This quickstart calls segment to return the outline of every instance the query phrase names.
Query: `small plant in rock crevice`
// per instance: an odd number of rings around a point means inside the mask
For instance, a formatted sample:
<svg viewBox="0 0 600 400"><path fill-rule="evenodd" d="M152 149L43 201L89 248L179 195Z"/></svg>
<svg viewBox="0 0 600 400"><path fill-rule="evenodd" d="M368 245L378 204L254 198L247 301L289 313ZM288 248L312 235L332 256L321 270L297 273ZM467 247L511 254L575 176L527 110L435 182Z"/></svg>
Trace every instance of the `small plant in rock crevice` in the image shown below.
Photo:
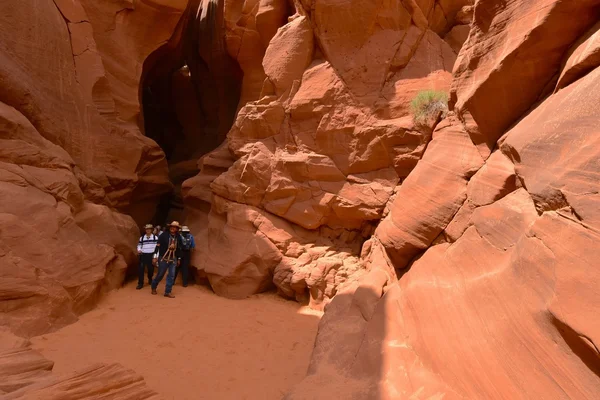
<svg viewBox="0 0 600 400"><path fill-rule="evenodd" d="M448 113L448 94L442 91L429 90L425 90L419 92L411 102L411 109L414 121L418 123L424 123L431 118L435 118L440 111L442 114L442 118Z"/></svg>

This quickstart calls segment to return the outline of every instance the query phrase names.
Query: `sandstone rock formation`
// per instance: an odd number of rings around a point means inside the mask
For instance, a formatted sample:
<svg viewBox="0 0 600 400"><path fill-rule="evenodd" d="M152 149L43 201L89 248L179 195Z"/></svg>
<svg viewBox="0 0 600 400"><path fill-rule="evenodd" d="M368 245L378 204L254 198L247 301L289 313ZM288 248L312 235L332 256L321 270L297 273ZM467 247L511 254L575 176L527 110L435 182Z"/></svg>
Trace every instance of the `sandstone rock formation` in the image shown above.
<svg viewBox="0 0 600 400"><path fill-rule="evenodd" d="M600 253L597 217L600 149L597 139L600 69L593 55L600 5L596 0L566 3L558 1L483 1L476 2L473 25L454 69L452 97L457 118L452 116L438 125L423 158L398 190L389 214L378 226L364 255L372 270L360 281L345 288L325 310L307 379L287 397L291 399L326 398L332 393L344 398L595 398L600 389L598 340L599 328L594 318L600 294L595 266ZM581 16L568 22L560 16L567 14Z"/></svg>
<svg viewBox="0 0 600 400"><path fill-rule="evenodd" d="M2 202L0 209L0 270L3 277L0 283L0 323L21 335L28 336L48 331L75 320L77 315L93 307L102 293L121 284L128 264L135 265L134 247L138 229L134 220L121 212L137 211L134 216L140 221L153 215L158 195L171 189L163 153L153 141L143 136L135 124L139 110L137 99L138 83L143 59L169 36L182 10L151 2L122 3L119 7L115 2L73 1L38 2L26 0L19 2L3 2L0 9L0 195ZM158 28L148 22L167 13L171 18Z"/></svg>
<svg viewBox="0 0 600 400"><path fill-rule="evenodd" d="M0 351L0 393L3 399L97 399L151 399L158 400L159 396L145 385L143 378L118 364L106 365L99 364L72 374L63 376L56 376L52 373L53 363L31 348L28 340L21 339L5 331L0 331L1 344Z"/></svg>
<svg viewBox="0 0 600 400"><path fill-rule="evenodd" d="M163 198L156 216L157 223L173 220L184 220L181 193L182 182L198 173L197 161L201 156L217 147L224 139L233 122L240 94L242 77L238 64L228 53L225 42L226 22L223 1L190 0L169 40L148 56L144 62L139 84L143 106L145 134L155 140L161 146L169 165L169 177L175 189Z"/></svg>
<svg viewBox="0 0 600 400"><path fill-rule="evenodd" d="M201 173L183 184L183 192L189 224L202 245L193 262L218 294L238 298L265 290L274 284L280 293L290 298L309 299L313 307L323 307L345 283L359 278L366 270L360 258L361 246L387 211L386 206L397 186L410 174L430 141L435 118L425 123L414 124L408 102L421 90L434 89L449 91L451 72L457 54L436 32L445 32L452 28L456 15L467 2L453 4L448 14L439 14L439 5L428 4L424 10L412 2L408 6L384 2L358 1L342 3L328 1L294 2L294 13L284 1L252 2L246 1L238 21L244 21L244 39L253 45L234 40L238 25L228 36L227 44L231 54L235 54L245 74L242 101L255 98L242 106L223 146L200 160ZM283 8L292 16L274 35L272 26L281 19ZM240 15L230 3L226 3L225 15ZM250 82L261 81L261 93L248 89L259 85ZM252 62L241 56L254 49ZM266 8L273 19L266 27ZM265 34L270 39L265 50ZM254 64L258 58L262 60L262 66Z"/></svg>
<svg viewBox="0 0 600 400"><path fill-rule="evenodd" d="M599 205L600 4L599 0L401 0L189 0L99 1L85 0L25 1L0 4L0 273L0 323L22 337L38 334L71 322L97 302L102 293L121 284L127 268L135 263L136 226L154 216L158 202L161 218L180 216L196 235L198 247L192 263L217 294L239 299L274 287L283 296L326 309L306 380L287 395L290 399L345 398L595 398L600 391L598 306ZM411 116L410 101L423 89L450 93L449 109L419 121ZM37 365L31 377L46 376L50 363L25 350L23 356ZM102 367L90 375L113 374L112 367ZM3 391L20 394L16 383Z"/></svg>

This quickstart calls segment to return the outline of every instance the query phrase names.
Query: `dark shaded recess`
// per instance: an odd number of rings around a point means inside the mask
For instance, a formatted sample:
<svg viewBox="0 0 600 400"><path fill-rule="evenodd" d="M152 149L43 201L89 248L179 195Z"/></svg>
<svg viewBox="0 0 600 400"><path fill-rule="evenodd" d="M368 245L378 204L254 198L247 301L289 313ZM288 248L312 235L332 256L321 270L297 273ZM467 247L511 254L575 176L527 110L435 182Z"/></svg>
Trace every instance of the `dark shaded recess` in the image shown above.
<svg viewBox="0 0 600 400"><path fill-rule="evenodd" d="M169 167L170 179L175 189L161 198L152 222L162 224L170 219L184 220L181 186L182 182L198 173L197 160L203 155L213 150L223 142L234 121L240 96L243 74L238 64L227 52L225 42L225 25L223 13L224 0L211 0L204 10L200 0L190 0L170 40L148 56L143 65L139 95L142 109L140 125L145 135L155 140L164 151Z"/></svg>
<svg viewBox="0 0 600 400"><path fill-rule="evenodd" d="M552 324L555 326L565 342L574 354L579 357L589 370L593 372L596 376L600 377L600 353L598 349L591 339L578 333L571 327L552 315L551 320Z"/></svg>

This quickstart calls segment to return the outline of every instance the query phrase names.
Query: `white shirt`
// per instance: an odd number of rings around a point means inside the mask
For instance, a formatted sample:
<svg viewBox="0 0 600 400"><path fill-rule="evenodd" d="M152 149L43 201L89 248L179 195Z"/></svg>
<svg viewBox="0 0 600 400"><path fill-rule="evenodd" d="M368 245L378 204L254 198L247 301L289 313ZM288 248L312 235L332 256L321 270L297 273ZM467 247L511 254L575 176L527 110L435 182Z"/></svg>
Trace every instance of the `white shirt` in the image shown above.
<svg viewBox="0 0 600 400"><path fill-rule="evenodd" d="M157 247L158 237L152 233L150 236L146 235L142 235L139 240L137 247L138 252L145 254L150 254L155 253Z"/></svg>

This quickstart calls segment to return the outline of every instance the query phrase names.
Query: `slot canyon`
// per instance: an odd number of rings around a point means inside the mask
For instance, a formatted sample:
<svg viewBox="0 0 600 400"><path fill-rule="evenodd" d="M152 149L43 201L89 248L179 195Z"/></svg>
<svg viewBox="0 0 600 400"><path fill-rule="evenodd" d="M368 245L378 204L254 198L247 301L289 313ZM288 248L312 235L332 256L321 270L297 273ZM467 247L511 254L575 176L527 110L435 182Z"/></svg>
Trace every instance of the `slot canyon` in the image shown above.
<svg viewBox="0 0 600 400"><path fill-rule="evenodd" d="M597 399L600 390L600 0L6 0L0 2L0 379L1 399ZM136 291L139 239L145 224L161 225L175 220L189 227L197 245L191 256L192 284L184 288L179 278L173 287L174 299L151 294L149 284Z"/></svg>

